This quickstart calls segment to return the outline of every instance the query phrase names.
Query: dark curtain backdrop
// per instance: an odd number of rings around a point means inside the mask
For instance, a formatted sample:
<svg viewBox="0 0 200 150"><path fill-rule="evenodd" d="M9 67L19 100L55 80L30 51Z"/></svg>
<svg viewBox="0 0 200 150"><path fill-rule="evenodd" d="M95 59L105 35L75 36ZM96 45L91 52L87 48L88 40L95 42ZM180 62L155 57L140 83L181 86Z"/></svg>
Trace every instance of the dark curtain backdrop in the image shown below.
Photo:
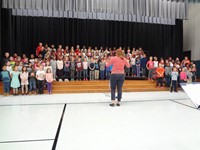
<svg viewBox="0 0 200 150"><path fill-rule="evenodd" d="M58 45L59 44L71 46L82 45L88 46L119 47L119 46L126 47L141 47L151 55L161 57L183 57L183 25L181 20L177 20L175 26L166 25L150 24L139 23L125 22L111 21L89 20L58 18L30 17L11 16L11 10L3 9L2 13L3 17L2 44L3 52L8 51L12 53L16 52L19 54L25 53L29 55L31 53L35 53L35 49L39 42Z"/></svg>

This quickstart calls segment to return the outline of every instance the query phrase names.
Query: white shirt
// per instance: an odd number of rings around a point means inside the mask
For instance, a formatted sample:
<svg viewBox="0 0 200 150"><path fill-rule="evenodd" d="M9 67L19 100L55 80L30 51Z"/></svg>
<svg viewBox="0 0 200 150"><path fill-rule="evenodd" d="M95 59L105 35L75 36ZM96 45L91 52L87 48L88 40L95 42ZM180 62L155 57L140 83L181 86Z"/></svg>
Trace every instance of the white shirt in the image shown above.
<svg viewBox="0 0 200 150"><path fill-rule="evenodd" d="M40 71L42 70L38 70L36 74L38 80L44 80L45 78L45 74L44 70Z"/></svg>
<svg viewBox="0 0 200 150"><path fill-rule="evenodd" d="M154 67L157 68L158 68L158 61L154 61Z"/></svg>
<svg viewBox="0 0 200 150"><path fill-rule="evenodd" d="M131 65L136 65L136 60L134 56L132 59L131 57Z"/></svg>
<svg viewBox="0 0 200 150"><path fill-rule="evenodd" d="M88 62L86 61L87 62L83 61L83 69L88 69Z"/></svg>
<svg viewBox="0 0 200 150"><path fill-rule="evenodd" d="M61 70L62 68L63 70L63 61L61 60L57 60L57 69Z"/></svg>

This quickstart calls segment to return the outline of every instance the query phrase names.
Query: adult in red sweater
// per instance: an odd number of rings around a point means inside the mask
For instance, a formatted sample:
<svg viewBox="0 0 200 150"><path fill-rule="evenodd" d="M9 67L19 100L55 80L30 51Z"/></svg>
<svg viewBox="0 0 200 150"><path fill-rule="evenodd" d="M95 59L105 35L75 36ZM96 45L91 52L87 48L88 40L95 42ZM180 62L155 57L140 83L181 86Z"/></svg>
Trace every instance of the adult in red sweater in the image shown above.
<svg viewBox="0 0 200 150"><path fill-rule="evenodd" d="M115 106L115 102L117 106L120 106L120 102L122 97L122 89L125 78L124 66L129 67L131 67L130 66L126 59L122 50L118 49L116 52L116 56L111 58L109 62L105 65L108 67L112 65L113 66L110 78L111 86L111 96L112 104L111 102L110 106ZM118 99L116 103L115 100L115 93L117 87L118 94L117 99Z"/></svg>

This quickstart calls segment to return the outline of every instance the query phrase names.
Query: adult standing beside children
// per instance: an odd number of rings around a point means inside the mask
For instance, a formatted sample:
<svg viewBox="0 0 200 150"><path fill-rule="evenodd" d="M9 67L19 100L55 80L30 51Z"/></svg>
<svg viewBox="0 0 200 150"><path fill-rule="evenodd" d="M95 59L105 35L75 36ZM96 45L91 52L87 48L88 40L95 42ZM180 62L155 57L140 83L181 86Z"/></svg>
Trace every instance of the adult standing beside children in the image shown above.
<svg viewBox="0 0 200 150"><path fill-rule="evenodd" d="M129 67L130 67L130 64L129 64L124 56L124 52L120 49L119 48L116 52L116 56L111 58L109 62L105 65L108 67L112 65L113 65L113 67L111 73L110 79L111 85L111 98L112 104L111 102L110 106L114 107L116 103L117 106L121 106L120 105L122 94L122 89L125 78L124 70L124 66ZM115 100L115 91L117 87L118 94L117 99L117 103Z"/></svg>

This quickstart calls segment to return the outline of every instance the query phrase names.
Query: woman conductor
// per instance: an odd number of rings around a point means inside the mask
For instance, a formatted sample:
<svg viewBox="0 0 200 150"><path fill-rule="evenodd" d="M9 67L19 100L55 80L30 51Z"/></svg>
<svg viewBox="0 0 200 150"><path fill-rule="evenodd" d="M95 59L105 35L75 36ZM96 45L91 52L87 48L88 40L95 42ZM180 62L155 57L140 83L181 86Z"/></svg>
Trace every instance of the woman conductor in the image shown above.
<svg viewBox="0 0 200 150"><path fill-rule="evenodd" d="M111 58L109 62L105 65L108 67L112 65L113 65L113 67L111 73L110 79L111 85L111 96L112 104L111 102L110 106L115 106L115 102L116 104L118 106L120 106L120 103L122 95L122 88L124 81L125 77L124 70L124 66L129 67L130 67L130 65L127 60L124 56L124 52L121 50L119 48L116 52L116 56ZM117 101L116 103L115 100L115 92L117 86L118 95L117 97Z"/></svg>

